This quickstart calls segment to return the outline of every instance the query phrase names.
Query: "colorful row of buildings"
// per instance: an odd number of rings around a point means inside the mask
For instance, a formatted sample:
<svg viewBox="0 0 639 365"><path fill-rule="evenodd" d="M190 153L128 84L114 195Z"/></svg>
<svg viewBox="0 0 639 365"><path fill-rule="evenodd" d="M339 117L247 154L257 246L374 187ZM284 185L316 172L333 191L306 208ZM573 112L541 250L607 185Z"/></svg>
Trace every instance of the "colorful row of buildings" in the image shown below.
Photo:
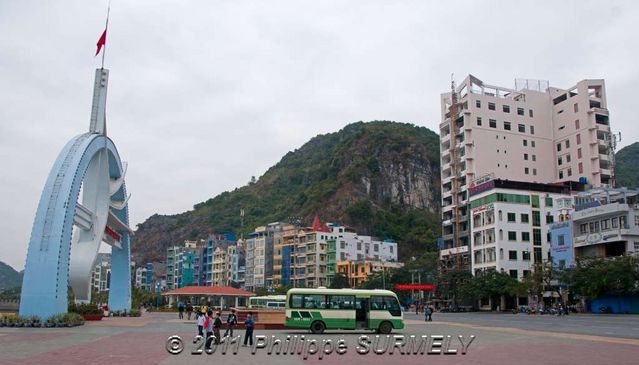
<svg viewBox="0 0 639 365"><path fill-rule="evenodd" d="M359 235L348 227L330 223L322 226L316 217L311 227L302 227L293 224L277 222L258 227L246 237L236 240L231 236L214 236L197 241L187 241L182 245L169 247L167 251L166 268L166 288L170 290L187 286L234 286L253 291L259 288L272 288L280 286L301 287L311 287L330 286L335 275L340 272L348 279L351 286L356 287L362 284L370 274L391 268L401 267L397 253L397 243L390 240L379 240L371 236Z"/></svg>

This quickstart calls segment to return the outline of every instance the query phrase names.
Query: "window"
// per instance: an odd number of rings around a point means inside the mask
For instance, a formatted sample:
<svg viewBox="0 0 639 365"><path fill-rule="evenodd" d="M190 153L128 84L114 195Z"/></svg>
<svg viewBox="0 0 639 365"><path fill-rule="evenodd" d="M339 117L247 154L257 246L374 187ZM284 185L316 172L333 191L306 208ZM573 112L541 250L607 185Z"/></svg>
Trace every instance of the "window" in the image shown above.
<svg viewBox="0 0 639 365"><path fill-rule="evenodd" d="M582 157L582 152L581 148L578 148L577 152L578 158L579 159L583 158Z"/></svg>
<svg viewBox="0 0 639 365"><path fill-rule="evenodd" d="M608 219L606 219L601 221L601 229L604 230L609 230L610 228L610 220Z"/></svg>
<svg viewBox="0 0 639 365"><path fill-rule="evenodd" d="M534 208L539 208L540 206L539 196L537 195L531 195L531 200L533 209Z"/></svg>
<svg viewBox="0 0 639 365"><path fill-rule="evenodd" d="M515 231L508 231L508 240L511 241L516 241L517 239L517 235Z"/></svg>
<svg viewBox="0 0 639 365"><path fill-rule="evenodd" d="M557 236L557 238L558 246L562 246L565 245L565 235L561 234Z"/></svg>
<svg viewBox="0 0 639 365"><path fill-rule="evenodd" d="M534 250L534 263L541 263L542 259L542 254L541 247L535 247Z"/></svg>
<svg viewBox="0 0 639 365"><path fill-rule="evenodd" d="M562 150L562 146L561 143L558 143L557 146L557 150L558 152Z"/></svg>
<svg viewBox="0 0 639 365"><path fill-rule="evenodd" d="M524 172L527 176L529 173L529 168L527 167L524 168Z"/></svg>
<svg viewBox="0 0 639 365"><path fill-rule="evenodd" d="M563 171L559 171L559 179L563 179L564 176Z"/></svg>
<svg viewBox="0 0 639 365"><path fill-rule="evenodd" d="M616 217L611 219L611 224L612 228L618 228L618 219ZM587 224L582 224L582 226L584 226ZM586 232L581 232L584 233L588 233Z"/></svg>
<svg viewBox="0 0 639 365"><path fill-rule="evenodd" d="M578 129L576 130L580 129L580 122L579 120L575 120L575 129Z"/></svg>
<svg viewBox="0 0 639 365"><path fill-rule="evenodd" d="M524 153L524 160L526 160L527 162L528 158L528 154L526 153Z"/></svg>
<svg viewBox="0 0 639 365"><path fill-rule="evenodd" d="M548 207L553 207L553 201L552 197L545 197L545 206Z"/></svg>
<svg viewBox="0 0 639 365"><path fill-rule="evenodd" d="M530 270L523 270L523 277L526 278L530 276L531 272ZM530 254L528 251L528 262L530 259Z"/></svg>
<svg viewBox="0 0 639 365"><path fill-rule="evenodd" d="M530 252L528 251L522 251L522 260L526 261L530 261Z"/></svg>
<svg viewBox="0 0 639 365"><path fill-rule="evenodd" d="M398 301L394 297L386 296L372 296L370 302L371 310L388 310L393 315L401 315L401 310Z"/></svg>
<svg viewBox="0 0 639 365"><path fill-rule="evenodd" d="M507 213L507 218L508 222L516 222L516 214L514 213L509 213L511 212Z"/></svg>
<svg viewBox="0 0 639 365"><path fill-rule="evenodd" d="M513 250L510 250L509 253L509 260L517 260L517 251Z"/></svg>
<svg viewBox="0 0 639 365"><path fill-rule="evenodd" d="M530 126L530 132L533 136L535 134L534 130L534 126Z"/></svg>
<svg viewBox="0 0 639 365"><path fill-rule="evenodd" d="M554 221L554 217L551 215L546 215L546 224L552 224Z"/></svg>
<svg viewBox="0 0 639 365"><path fill-rule="evenodd" d="M480 100L476 100L476 106L477 108L481 108L481 102Z"/></svg>
<svg viewBox="0 0 639 365"><path fill-rule="evenodd" d="M639 216L635 216L634 218L634 222L635 226L639 226Z"/></svg>
<svg viewBox="0 0 639 365"><path fill-rule="evenodd" d="M482 119L481 117L477 117L477 126L481 126L482 124Z"/></svg>
<svg viewBox="0 0 639 365"><path fill-rule="evenodd" d="M535 145L535 141L531 141L531 147L533 148L537 147Z"/></svg>
<svg viewBox="0 0 639 365"><path fill-rule="evenodd" d="M536 246L541 246L541 230L536 228L534 229L533 230L533 245Z"/></svg>
<svg viewBox="0 0 639 365"><path fill-rule="evenodd" d="M524 114L524 109L519 107L517 109L517 114L523 116Z"/></svg>
<svg viewBox="0 0 639 365"><path fill-rule="evenodd" d="M523 212L520 216L521 223L529 223L529 215L524 213Z"/></svg>
<svg viewBox="0 0 639 365"><path fill-rule="evenodd" d="M511 123L506 121L504 121L504 129L507 130L511 130Z"/></svg>
<svg viewBox="0 0 639 365"><path fill-rule="evenodd" d="M639 242L635 241L634 244L634 249L635 253L638 253L639 251Z"/></svg>
<svg viewBox="0 0 639 365"><path fill-rule="evenodd" d="M496 128L496 120L494 119L489 119L489 124L490 128Z"/></svg>
<svg viewBox="0 0 639 365"><path fill-rule="evenodd" d="M522 232L522 241L525 242L529 242L530 240L530 233L528 232Z"/></svg>
<svg viewBox="0 0 639 365"><path fill-rule="evenodd" d="M502 212L500 209L498 212L498 220L501 221L503 220L502 213Z"/></svg>
<svg viewBox="0 0 639 365"><path fill-rule="evenodd" d="M567 170L567 176L570 176L568 177L572 176L572 170L573 169L569 168Z"/></svg>
<svg viewBox="0 0 639 365"><path fill-rule="evenodd" d="M340 295L328 295L328 304L329 304L328 308L333 309L354 309L355 298L354 296Z"/></svg>
<svg viewBox="0 0 639 365"><path fill-rule="evenodd" d="M586 223L584 223L580 225L580 233L583 234L587 234L588 232L588 224ZM615 227L615 225L616 219L613 219L613 227Z"/></svg>
<svg viewBox="0 0 639 365"><path fill-rule="evenodd" d="M510 113L510 106L508 105L503 105L503 112L506 113Z"/></svg>
<svg viewBox="0 0 639 365"><path fill-rule="evenodd" d="M525 138L523 141L523 146L526 147L527 146L527 142L528 142Z"/></svg>
<svg viewBox="0 0 639 365"><path fill-rule="evenodd" d="M529 109L529 117L531 117L532 119L533 115L533 110L531 109Z"/></svg>
<svg viewBox="0 0 639 365"><path fill-rule="evenodd" d="M509 270L509 276L512 278L517 279L518 277L518 271L516 270Z"/></svg>
<svg viewBox="0 0 639 365"><path fill-rule="evenodd" d="M583 172L583 164L580 162L579 161L578 168L579 174L582 174Z"/></svg>
<svg viewBox="0 0 639 365"><path fill-rule="evenodd" d="M537 174L537 169L535 168L533 168L533 175L536 176Z"/></svg>
<svg viewBox="0 0 639 365"><path fill-rule="evenodd" d="M575 103L573 107L575 113L579 112L578 111L578 103Z"/></svg>
<svg viewBox="0 0 639 365"><path fill-rule="evenodd" d="M532 214L532 222L533 226L538 227L541 225L540 212L538 211L533 211Z"/></svg>
<svg viewBox="0 0 639 365"><path fill-rule="evenodd" d="M525 125L523 124L518 124L518 132L525 133Z"/></svg>
<svg viewBox="0 0 639 365"><path fill-rule="evenodd" d="M488 105L488 109L491 110L495 110L495 103L489 102Z"/></svg>
<svg viewBox="0 0 639 365"><path fill-rule="evenodd" d="M581 144L581 138L580 134L577 134L576 137L576 142L578 145Z"/></svg>
<svg viewBox="0 0 639 365"><path fill-rule="evenodd" d="M568 138L565 142L565 146L566 148L570 148L570 143Z"/></svg>
<svg viewBox="0 0 639 365"><path fill-rule="evenodd" d="M536 155L533 154L532 157L532 161L536 161Z"/></svg>

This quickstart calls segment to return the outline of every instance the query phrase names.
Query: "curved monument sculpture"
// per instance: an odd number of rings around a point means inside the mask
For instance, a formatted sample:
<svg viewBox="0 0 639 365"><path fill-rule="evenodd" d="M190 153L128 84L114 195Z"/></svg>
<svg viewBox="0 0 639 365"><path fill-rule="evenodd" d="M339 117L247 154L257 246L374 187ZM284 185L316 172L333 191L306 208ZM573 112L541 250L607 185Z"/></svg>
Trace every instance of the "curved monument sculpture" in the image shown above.
<svg viewBox="0 0 639 365"><path fill-rule="evenodd" d="M44 319L54 314L68 312L68 286L72 286L77 302L88 302L91 296L90 279L101 241L112 245L112 257L109 299L109 307L113 310L130 310L131 298L130 238L133 233L129 226L126 186L124 180L126 169L113 142L106 134L105 110L108 78L108 70L99 68L96 72L90 128L89 132L77 136L70 140L57 157L45 184L36 213L28 249L21 296L20 315L27 316L36 315Z"/></svg>

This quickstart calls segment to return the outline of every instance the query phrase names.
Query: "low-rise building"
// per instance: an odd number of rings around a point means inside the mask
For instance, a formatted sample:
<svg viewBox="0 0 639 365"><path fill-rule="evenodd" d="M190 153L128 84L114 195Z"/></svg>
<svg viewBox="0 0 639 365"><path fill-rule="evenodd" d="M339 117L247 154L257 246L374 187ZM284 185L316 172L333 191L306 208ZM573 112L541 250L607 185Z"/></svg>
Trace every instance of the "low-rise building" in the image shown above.
<svg viewBox="0 0 639 365"><path fill-rule="evenodd" d="M355 288L360 287L363 283L367 281L370 275L391 269L394 269L403 267L403 263L390 261L370 260L345 260L336 262L336 272L344 275L349 280L350 288Z"/></svg>
<svg viewBox="0 0 639 365"><path fill-rule="evenodd" d="M584 192L575 197L575 211L572 216L572 225L573 241L575 258L588 257L597 257L604 258L639 253L639 207L638 190L597 188Z"/></svg>
<svg viewBox="0 0 639 365"><path fill-rule="evenodd" d="M531 272L534 265L550 258L551 237L549 227L554 221L566 218L565 202L582 189L583 185L576 182L567 182L555 184L545 184L493 179L469 188L469 200L471 211L471 249L472 269L473 275L481 275L484 271L494 270L507 273L512 277L520 280Z"/></svg>

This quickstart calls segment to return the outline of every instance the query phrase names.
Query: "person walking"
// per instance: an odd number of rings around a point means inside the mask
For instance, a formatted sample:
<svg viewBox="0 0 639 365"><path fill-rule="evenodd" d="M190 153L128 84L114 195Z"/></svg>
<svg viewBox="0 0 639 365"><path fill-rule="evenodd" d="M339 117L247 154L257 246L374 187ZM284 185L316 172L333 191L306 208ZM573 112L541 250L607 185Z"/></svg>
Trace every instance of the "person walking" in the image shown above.
<svg viewBox="0 0 639 365"><path fill-rule="evenodd" d="M424 309L425 315L425 321L432 321L432 314L433 310L432 306L426 306L425 311Z"/></svg>
<svg viewBox="0 0 639 365"><path fill-rule="evenodd" d="M233 336L234 329L237 323L237 317L235 313L235 309L231 309L231 313L228 315L226 323L227 323L227 328L224 334L224 337L227 337L227 335Z"/></svg>
<svg viewBox="0 0 639 365"><path fill-rule="evenodd" d="M244 339L243 347L247 347L247 342L250 342L250 345L253 346L253 331L255 323L253 319L252 312L248 312L246 320L244 321L245 329L246 329Z"/></svg>
<svg viewBox="0 0 639 365"><path fill-rule="evenodd" d="M183 319L184 317L185 303L180 300L177 304L177 306L179 314L179 319Z"/></svg>
<svg viewBox="0 0 639 365"><path fill-rule="evenodd" d="M220 311L216 312L215 319L213 325L213 331L215 338L215 344L219 344L221 338L220 333L220 329L222 326L221 315Z"/></svg>
<svg viewBox="0 0 639 365"><path fill-rule="evenodd" d="M205 315L201 313L197 313L197 321L198 335L203 337L204 335L203 331L204 327L205 319Z"/></svg>
<svg viewBox="0 0 639 365"><path fill-rule="evenodd" d="M190 320L191 318L191 316L193 312L193 307L191 303L189 302L188 301L186 305L187 319Z"/></svg>
<svg viewBox="0 0 639 365"><path fill-rule="evenodd" d="M213 334L213 327L214 323L213 312L211 309L209 309L204 323L204 328L206 328L205 350L206 349L210 349Z"/></svg>

